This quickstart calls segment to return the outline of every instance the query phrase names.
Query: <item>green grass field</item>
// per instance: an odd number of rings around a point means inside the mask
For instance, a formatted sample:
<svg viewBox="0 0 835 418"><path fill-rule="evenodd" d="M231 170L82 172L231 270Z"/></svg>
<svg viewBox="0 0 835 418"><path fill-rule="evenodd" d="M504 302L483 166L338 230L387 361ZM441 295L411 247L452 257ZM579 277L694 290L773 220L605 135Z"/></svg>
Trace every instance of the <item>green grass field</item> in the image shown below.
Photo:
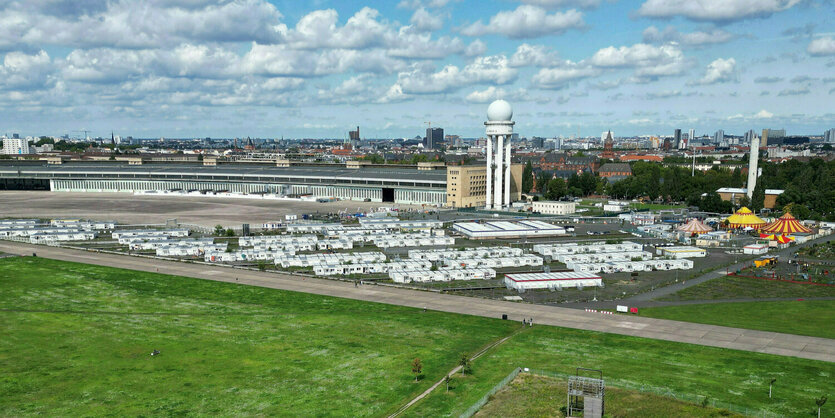
<svg viewBox="0 0 835 418"><path fill-rule="evenodd" d="M800 298L823 297L835 297L835 286L824 286L774 281L745 277L726 276L710 280L695 286L687 288L668 296L658 299L664 301L713 300L747 298Z"/></svg>
<svg viewBox="0 0 835 418"><path fill-rule="evenodd" d="M749 302L685 305L641 309L640 315L651 317L751 329L820 337L835 339L835 300L813 300L807 301L773 302Z"/></svg>
<svg viewBox="0 0 835 418"><path fill-rule="evenodd" d="M752 416L763 410L786 416L804 416L815 407L814 398L828 393L832 398L835 364L809 360L609 334L535 325L473 362L473 374L463 377L456 375L453 384L456 388L447 393L443 390L436 391L410 410L408 415L426 417L457 416L472 405L516 367L527 367L552 373L573 374L577 366L602 370L608 386L626 388L651 387L690 397L707 396L715 401L750 409ZM772 377L778 379L773 400L768 398L768 382Z"/></svg>
<svg viewBox="0 0 835 418"><path fill-rule="evenodd" d="M560 417L565 416L559 408L567 406L567 385L565 380L522 373L505 387L495 394L492 398L475 416L479 418L494 417ZM615 388L608 386L605 393L605 412L607 416L618 417L656 417L660 418L677 417L696 417L743 416L728 411L681 401L657 395Z"/></svg>
<svg viewBox="0 0 835 418"><path fill-rule="evenodd" d="M0 327L3 331L0 346L0 416L59 415L254 415L381 416L393 411L432 384L456 364L461 352L471 352L518 329L515 322L452 314L246 286L33 258L0 259ZM830 391L835 365L822 362L536 325L523 331L474 362L474 374L455 378L455 389L448 394L438 390L406 413L412 416L452 416L464 411L515 367L528 367L568 374L578 366L601 368L612 386L646 385L788 415L806 414L814 397ZM424 379L415 384L409 365L414 357L422 358ZM766 399L767 379L779 378L775 399ZM159 357L148 356L154 348L163 352Z"/></svg>
<svg viewBox="0 0 835 418"><path fill-rule="evenodd" d="M150 414L378 416L399 406L404 400L419 393L450 369L463 351L471 351L510 332L511 324L499 320L429 312L415 309L200 280L32 258L0 259L0 327L3 331L0 340L0 416L38 415L146 415ZM423 359L425 380L416 385L409 364L416 357ZM148 355L154 348L161 351L159 358Z"/></svg>

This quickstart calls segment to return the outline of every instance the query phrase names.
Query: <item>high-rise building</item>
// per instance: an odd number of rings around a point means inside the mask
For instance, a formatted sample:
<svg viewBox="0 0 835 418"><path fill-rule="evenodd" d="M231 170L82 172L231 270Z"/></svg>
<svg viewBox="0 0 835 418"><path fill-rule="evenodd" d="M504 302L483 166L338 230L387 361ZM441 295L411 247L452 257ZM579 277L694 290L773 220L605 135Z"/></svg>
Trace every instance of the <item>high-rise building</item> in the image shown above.
<svg viewBox="0 0 835 418"><path fill-rule="evenodd" d="M675 129L672 144L671 144L673 148L678 149L680 146L681 141L682 137L681 133L681 129Z"/></svg>
<svg viewBox="0 0 835 418"><path fill-rule="evenodd" d="M360 144L360 128L361 127L357 126L356 130L349 131L349 141L352 148L358 148Z"/></svg>
<svg viewBox="0 0 835 418"><path fill-rule="evenodd" d="M754 138L759 139L755 133L753 129L751 129L745 133L743 140L743 144L751 144L751 142Z"/></svg>
<svg viewBox="0 0 835 418"><path fill-rule="evenodd" d="M761 139L761 147L765 147L769 145L782 145L785 137L785 129L779 129L781 130L773 129L763 129Z"/></svg>
<svg viewBox="0 0 835 418"><path fill-rule="evenodd" d="M827 143L835 143L835 128L832 128L824 132L824 142Z"/></svg>
<svg viewBox="0 0 835 418"><path fill-rule="evenodd" d="M695 129L690 128L688 134L688 142L692 144L695 138Z"/></svg>
<svg viewBox="0 0 835 418"><path fill-rule="evenodd" d="M439 149L443 146L444 140L444 132L443 128L430 128L432 127L426 129L426 137L425 148L430 149Z"/></svg>
<svg viewBox="0 0 835 418"><path fill-rule="evenodd" d="M724 131L722 130L717 130L714 134L713 138L713 142L716 144L720 144L720 143L724 142Z"/></svg>
<svg viewBox="0 0 835 418"><path fill-rule="evenodd" d="M22 139L18 137L16 138L3 138L3 154L10 155L15 155L30 154L28 140L24 138Z"/></svg>

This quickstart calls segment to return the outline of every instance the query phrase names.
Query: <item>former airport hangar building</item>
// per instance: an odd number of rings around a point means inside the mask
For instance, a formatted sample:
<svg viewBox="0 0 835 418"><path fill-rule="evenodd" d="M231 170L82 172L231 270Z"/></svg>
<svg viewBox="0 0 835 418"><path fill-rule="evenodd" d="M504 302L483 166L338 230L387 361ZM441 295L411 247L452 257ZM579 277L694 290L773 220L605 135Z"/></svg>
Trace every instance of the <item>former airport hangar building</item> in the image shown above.
<svg viewBox="0 0 835 418"><path fill-rule="evenodd" d="M291 196L307 196L353 200L460 207L484 205L484 173L470 173L463 177L461 167L430 163L415 166L369 165L352 163L342 164L312 164L308 165L235 163L210 165L206 163L156 163L101 161L94 162L74 161L8 161L0 163L0 189L43 190L78 192L124 192L181 190L209 193L222 191L246 194L267 193ZM511 188L517 199L521 196L521 165L514 171L515 177ZM469 166L467 172L479 168Z"/></svg>

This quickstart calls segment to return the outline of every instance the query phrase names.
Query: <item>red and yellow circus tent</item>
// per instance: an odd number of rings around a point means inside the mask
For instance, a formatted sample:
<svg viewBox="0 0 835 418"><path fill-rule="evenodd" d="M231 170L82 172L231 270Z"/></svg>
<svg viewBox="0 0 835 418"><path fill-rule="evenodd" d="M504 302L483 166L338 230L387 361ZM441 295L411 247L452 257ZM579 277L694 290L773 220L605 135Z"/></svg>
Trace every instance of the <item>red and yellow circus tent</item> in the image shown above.
<svg viewBox="0 0 835 418"><path fill-rule="evenodd" d="M767 225L761 229L761 233L787 235L797 233L813 233L811 229L804 226L794 217L787 211L785 214L770 224Z"/></svg>
<svg viewBox="0 0 835 418"><path fill-rule="evenodd" d="M741 228L750 227L755 229L759 229L764 226L766 222L754 214L751 210L746 207L742 207L732 215L727 218L729 228Z"/></svg>
<svg viewBox="0 0 835 418"><path fill-rule="evenodd" d="M694 218L685 224L677 228L680 231L692 234L700 234L709 232L713 230L712 228L706 225L697 219Z"/></svg>

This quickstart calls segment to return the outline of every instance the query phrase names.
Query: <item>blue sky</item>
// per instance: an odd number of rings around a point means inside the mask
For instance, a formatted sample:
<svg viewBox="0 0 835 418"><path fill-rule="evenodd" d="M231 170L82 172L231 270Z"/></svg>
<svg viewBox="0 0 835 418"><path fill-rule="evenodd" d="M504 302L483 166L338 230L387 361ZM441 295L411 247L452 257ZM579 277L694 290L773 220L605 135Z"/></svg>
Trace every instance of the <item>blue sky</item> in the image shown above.
<svg viewBox="0 0 835 418"><path fill-rule="evenodd" d="M527 136L596 135L611 128L618 135L670 135L675 128L711 134L718 129L739 134L748 129L783 128L794 134L818 134L835 125L835 27L835 2L829 0L530 0L510 1L426 0L378 1L154 0L0 0L0 133L59 135L86 128L103 137L111 132L142 137L233 137L340 138L359 124L365 137L412 137L425 131L426 121L466 137L482 135L487 104L500 97L514 104L516 131Z"/></svg>

